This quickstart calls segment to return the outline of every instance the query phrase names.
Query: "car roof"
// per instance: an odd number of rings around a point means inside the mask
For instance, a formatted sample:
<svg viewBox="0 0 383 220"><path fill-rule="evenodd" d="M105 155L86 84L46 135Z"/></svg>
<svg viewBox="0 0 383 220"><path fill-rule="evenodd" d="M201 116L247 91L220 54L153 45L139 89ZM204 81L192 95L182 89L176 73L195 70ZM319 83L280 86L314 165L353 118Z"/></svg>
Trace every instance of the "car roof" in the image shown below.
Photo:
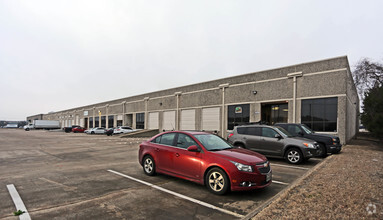
<svg viewBox="0 0 383 220"><path fill-rule="evenodd" d="M163 132L166 133L175 133L173 132L180 133L185 133L193 135L204 134L212 134L207 132L201 131L197 131L181 130L175 130L177 131L173 131Z"/></svg>

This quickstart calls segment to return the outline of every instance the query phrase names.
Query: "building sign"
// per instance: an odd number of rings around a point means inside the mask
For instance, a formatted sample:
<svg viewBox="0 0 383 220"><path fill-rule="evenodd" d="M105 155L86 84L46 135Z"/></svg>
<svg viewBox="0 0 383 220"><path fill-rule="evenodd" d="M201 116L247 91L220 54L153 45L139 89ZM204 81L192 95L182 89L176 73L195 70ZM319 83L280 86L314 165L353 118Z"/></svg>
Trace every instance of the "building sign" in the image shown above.
<svg viewBox="0 0 383 220"><path fill-rule="evenodd" d="M239 113L238 114L242 113L242 107L235 107L235 113Z"/></svg>
<svg viewBox="0 0 383 220"><path fill-rule="evenodd" d="M84 116L88 116L88 111L84 111Z"/></svg>

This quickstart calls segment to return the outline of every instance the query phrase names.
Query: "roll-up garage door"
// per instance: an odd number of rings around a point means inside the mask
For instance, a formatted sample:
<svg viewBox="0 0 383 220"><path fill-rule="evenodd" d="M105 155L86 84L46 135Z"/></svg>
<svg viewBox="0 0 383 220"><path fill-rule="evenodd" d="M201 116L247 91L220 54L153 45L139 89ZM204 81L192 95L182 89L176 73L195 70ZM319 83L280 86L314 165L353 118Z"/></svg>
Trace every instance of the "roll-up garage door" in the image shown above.
<svg viewBox="0 0 383 220"><path fill-rule="evenodd" d="M214 108L203 108L202 111L202 130L211 131L219 131L220 129L220 108L218 107Z"/></svg>
<svg viewBox="0 0 383 220"><path fill-rule="evenodd" d="M176 126L175 125L175 120L176 112L174 111L165 111L163 114L163 124L162 129L166 130L167 131L171 130L175 130Z"/></svg>
<svg viewBox="0 0 383 220"><path fill-rule="evenodd" d="M148 123L148 129L158 129L159 127L159 113L157 112L152 112L147 116L149 116Z"/></svg>
<svg viewBox="0 0 383 220"><path fill-rule="evenodd" d="M195 130L195 110L193 109L189 109L191 110L181 110L181 114L180 129L183 130Z"/></svg>

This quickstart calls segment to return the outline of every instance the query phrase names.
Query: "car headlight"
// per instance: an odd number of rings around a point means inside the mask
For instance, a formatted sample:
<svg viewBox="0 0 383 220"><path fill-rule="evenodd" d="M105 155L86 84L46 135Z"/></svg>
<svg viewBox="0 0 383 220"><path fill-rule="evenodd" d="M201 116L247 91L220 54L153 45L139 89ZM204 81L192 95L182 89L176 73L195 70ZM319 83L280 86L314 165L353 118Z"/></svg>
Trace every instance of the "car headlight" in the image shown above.
<svg viewBox="0 0 383 220"><path fill-rule="evenodd" d="M303 143L303 145L309 148L315 148L313 144L309 143Z"/></svg>
<svg viewBox="0 0 383 220"><path fill-rule="evenodd" d="M231 162L236 166L238 170L246 172L251 172L253 171L251 166L249 165L245 165L237 162L231 161L229 162Z"/></svg>

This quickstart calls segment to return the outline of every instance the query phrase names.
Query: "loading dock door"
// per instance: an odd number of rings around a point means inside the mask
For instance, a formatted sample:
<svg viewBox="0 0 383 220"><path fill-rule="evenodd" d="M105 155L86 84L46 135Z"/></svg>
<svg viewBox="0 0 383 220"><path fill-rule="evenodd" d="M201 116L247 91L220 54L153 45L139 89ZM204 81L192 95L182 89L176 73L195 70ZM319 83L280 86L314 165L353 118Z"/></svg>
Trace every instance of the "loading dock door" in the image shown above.
<svg viewBox="0 0 383 220"><path fill-rule="evenodd" d="M158 129L159 127L159 113L157 112L152 112L147 116L149 116L148 123L148 129Z"/></svg>
<svg viewBox="0 0 383 220"><path fill-rule="evenodd" d="M176 112L174 111L165 111L163 114L163 124L162 129L167 131L171 130L175 130L176 126L175 125L175 120Z"/></svg>
<svg viewBox="0 0 383 220"><path fill-rule="evenodd" d="M193 109L189 110L182 110L181 112L181 116L180 129L183 130L194 130L196 129L195 124L195 110Z"/></svg>
<svg viewBox="0 0 383 220"><path fill-rule="evenodd" d="M220 129L220 108L218 107L214 108L203 108L202 111L202 130L209 131L219 131Z"/></svg>

